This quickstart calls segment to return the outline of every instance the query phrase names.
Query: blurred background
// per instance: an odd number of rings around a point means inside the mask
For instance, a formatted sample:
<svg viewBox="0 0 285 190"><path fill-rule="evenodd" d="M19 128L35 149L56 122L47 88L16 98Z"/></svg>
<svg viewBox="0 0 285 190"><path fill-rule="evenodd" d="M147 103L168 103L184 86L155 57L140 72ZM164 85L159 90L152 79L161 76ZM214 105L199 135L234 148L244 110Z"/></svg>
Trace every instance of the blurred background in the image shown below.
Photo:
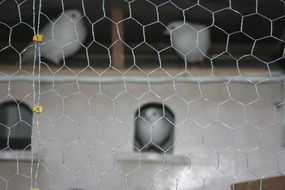
<svg viewBox="0 0 285 190"><path fill-rule="evenodd" d="M248 190L249 186L258 189L265 187L276 190L284 188L285 159L284 104L284 76L285 2L281 0L179 0L95 0L1 0L0 8L0 188L6 190L39 188L40 190L147 189L167 190L178 189ZM35 59L24 60L25 53L39 51L44 44L32 42L32 38L47 25L55 24L59 16L71 9L79 10L83 16L71 24L78 30L78 22L84 22L88 37L81 43L75 40L80 45L77 52L67 57L63 56L60 63L54 63L37 53ZM210 34L209 49L207 53L201 53L203 60L195 62L187 61L174 49L173 32L166 36L165 31L170 31L169 24L174 21L186 22L190 26L194 23L202 25ZM141 108L155 108L157 112L149 112ZM42 111L33 110L36 106L41 106ZM63 53L68 47L60 47Z"/></svg>

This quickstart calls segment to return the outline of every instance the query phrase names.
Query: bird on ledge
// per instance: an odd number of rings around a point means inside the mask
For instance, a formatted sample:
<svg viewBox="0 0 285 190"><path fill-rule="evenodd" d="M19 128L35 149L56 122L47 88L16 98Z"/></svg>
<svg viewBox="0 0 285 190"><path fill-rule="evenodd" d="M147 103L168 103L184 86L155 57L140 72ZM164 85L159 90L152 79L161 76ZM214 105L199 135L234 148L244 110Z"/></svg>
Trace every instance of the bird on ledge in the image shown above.
<svg viewBox="0 0 285 190"><path fill-rule="evenodd" d="M188 63L199 63L203 64L203 62L208 53L211 41L210 40L210 30L204 25L194 23L190 23L181 21L175 21L168 24L167 27L168 29L163 33L170 36L171 44L174 49L180 57Z"/></svg>
<svg viewBox="0 0 285 190"><path fill-rule="evenodd" d="M82 15L80 11L76 10L67 10L63 12L65 13L60 15L55 19L41 29L40 33L43 37L43 41L39 45L40 49L41 57L52 63L56 64L60 64L62 60L74 54L81 48L81 44L85 41L87 34L87 30L82 19L81 20ZM34 48L28 48L23 54L22 61L33 61L35 50ZM33 45L32 42L28 47Z"/></svg>

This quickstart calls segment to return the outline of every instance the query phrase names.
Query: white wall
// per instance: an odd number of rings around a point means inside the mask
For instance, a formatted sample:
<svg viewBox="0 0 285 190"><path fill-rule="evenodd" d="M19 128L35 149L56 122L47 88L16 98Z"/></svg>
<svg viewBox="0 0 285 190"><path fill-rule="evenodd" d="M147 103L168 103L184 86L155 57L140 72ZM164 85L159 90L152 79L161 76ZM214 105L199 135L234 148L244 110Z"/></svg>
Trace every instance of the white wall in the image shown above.
<svg viewBox="0 0 285 190"><path fill-rule="evenodd" d="M280 169L277 164L278 154L282 149L284 134L282 126L282 109L276 111L272 105L283 101L282 83L267 83L258 85L239 83L202 83L199 88L198 83L177 83L174 90L173 83L151 84L150 90L146 84L127 83L125 90L123 83L109 84L84 84L68 83L56 84L46 83L41 85L40 103L43 107L43 113L36 115L36 122L33 128L34 142L34 151L39 153L41 158L38 170L37 186L42 190L66 190L78 187L86 190L97 189L125 189L127 185L129 189L173 189L177 187L181 189L203 189L203 184L208 188L216 190L230 189L230 184L235 182L259 178L268 176L281 175ZM134 128L134 114L138 106L152 101L157 102L163 102L172 109L176 117L174 155L183 155L188 157L191 165L185 166L169 164L167 160L165 164L157 163L119 162L116 158L120 152L132 152ZM23 82L13 82L10 91L15 99L20 99L32 106L34 102L31 83ZM23 189L23 184L29 185L30 180L13 182L6 174L15 170L10 169L14 163L6 164L2 162L0 166L0 175L7 183L0 182L0 190L8 184L8 189ZM1 101L7 100L7 83L2 82L0 88ZM31 167L26 163L20 163L26 170Z"/></svg>

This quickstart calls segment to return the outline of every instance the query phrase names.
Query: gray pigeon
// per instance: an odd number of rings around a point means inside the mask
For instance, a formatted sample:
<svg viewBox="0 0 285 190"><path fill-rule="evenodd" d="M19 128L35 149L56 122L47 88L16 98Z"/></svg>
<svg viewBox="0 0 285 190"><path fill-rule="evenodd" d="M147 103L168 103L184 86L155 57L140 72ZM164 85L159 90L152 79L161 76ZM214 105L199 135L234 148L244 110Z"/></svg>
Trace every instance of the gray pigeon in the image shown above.
<svg viewBox="0 0 285 190"><path fill-rule="evenodd" d="M152 149L156 150L161 151L161 149L166 150L165 145L167 141L172 135L174 127L173 124L174 120L174 116L171 112L170 114L169 108L165 109L165 114L163 114L163 106L160 104L151 104L142 108L139 113L140 117L137 118L136 123L136 140L139 141L140 146L145 148L143 149L147 150Z"/></svg>
<svg viewBox="0 0 285 190"><path fill-rule="evenodd" d="M53 62L55 64L59 64L62 59L70 56L74 54L81 48L81 44L85 41L87 34L86 26L84 24L83 20L81 19L82 15L78 10L67 10L63 12L65 13L57 17L57 19L52 20L52 23L47 24L41 31L40 29L40 34L43 35L44 40L39 44L40 48L41 56L49 61ZM34 54L34 48L28 48L23 54L23 61L29 61L33 60Z"/></svg>
<svg viewBox="0 0 285 190"><path fill-rule="evenodd" d="M203 25L179 21L175 21L168 24L167 28L169 29L165 31L165 35L166 34L170 35L172 44L172 46L181 58L184 60L186 56L186 61L190 63L197 62L203 62L205 56L203 55L207 55L210 45L210 31Z"/></svg>

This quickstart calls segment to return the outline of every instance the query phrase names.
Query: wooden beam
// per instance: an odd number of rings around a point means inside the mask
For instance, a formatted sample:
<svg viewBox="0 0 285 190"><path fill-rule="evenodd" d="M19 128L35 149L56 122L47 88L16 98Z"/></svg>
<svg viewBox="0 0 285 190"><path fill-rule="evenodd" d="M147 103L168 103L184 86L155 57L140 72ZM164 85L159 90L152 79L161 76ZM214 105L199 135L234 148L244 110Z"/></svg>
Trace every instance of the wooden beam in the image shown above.
<svg viewBox="0 0 285 190"><path fill-rule="evenodd" d="M118 24L119 21L123 19L123 9L118 6L116 6L112 8L112 20L117 23L116 24L115 26L113 23L112 28L112 41L113 43L116 42L112 47L112 64L115 68L120 70L124 68L124 45L122 42L124 38L124 31L123 24Z"/></svg>
<svg viewBox="0 0 285 190"><path fill-rule="evenodd" d="M232 190L261 190L259 189L266 190L284 190L285 188L285 176L278 176L280 177L275 177L262 179L258 180L245 182L239 183L232 185Z"/></svg>

